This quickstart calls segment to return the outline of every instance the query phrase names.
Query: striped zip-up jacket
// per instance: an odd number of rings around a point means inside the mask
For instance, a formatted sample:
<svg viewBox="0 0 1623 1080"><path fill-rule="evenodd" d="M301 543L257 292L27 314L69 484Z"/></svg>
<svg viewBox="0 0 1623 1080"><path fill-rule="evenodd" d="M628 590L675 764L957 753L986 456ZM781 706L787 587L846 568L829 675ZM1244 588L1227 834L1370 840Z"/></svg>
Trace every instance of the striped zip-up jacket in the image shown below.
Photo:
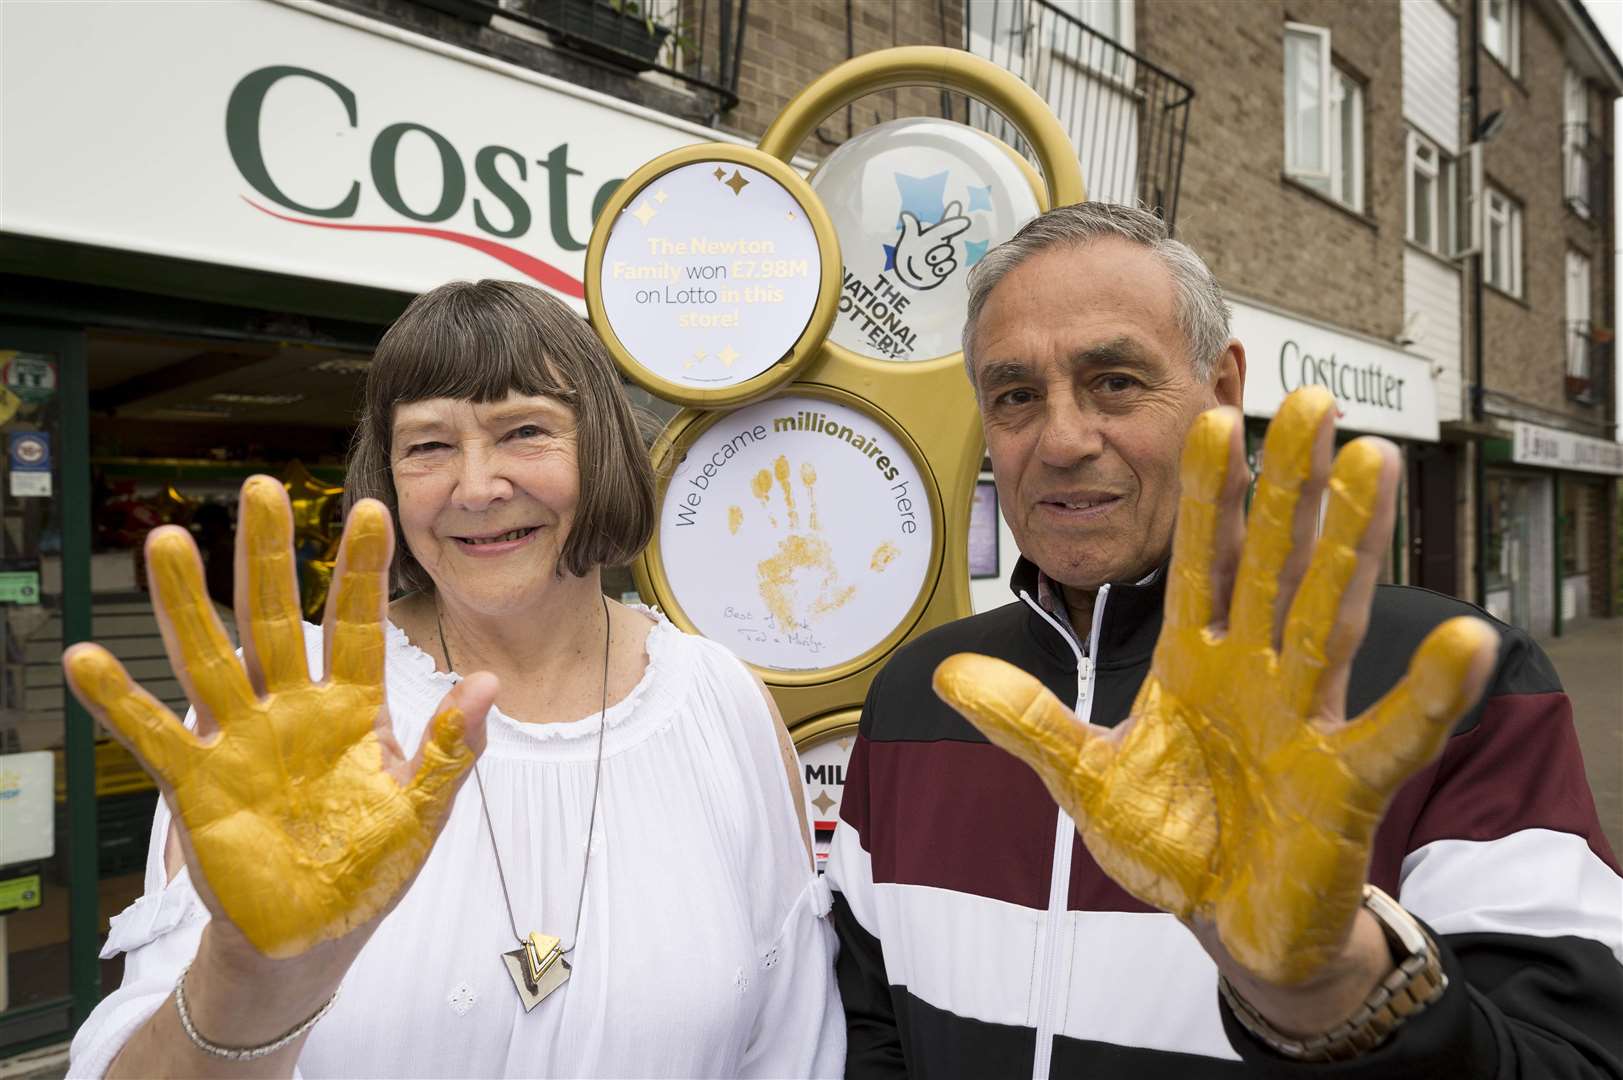
<svg viewBox="0 0 1623 1080"><path fill-rule="evenodd" d="M1183 925L1128 895L1101 871L1031 769L987 740L933 695L929 679L940 660L963 650L1000 657L1023 667L1095 725L1114 726L1127 716L1159 634L1164 581L1101 588L1086 642L1037 605L1037 569L1023 559L1012 580L1021 601L933 630L899 651L875 679L865 704L828 866L841 944L837 970L848 1021L848 1077L1086 1077L1092 1080L1260 1076L1350 1079L1623 1077L1623 879L1597 819L1566 697L1547 658L1523 632L1500 625L1502 645L1488 696L1457 728L1441 757L1400 789L1377 835L1369 878L1429 925L1440 946L1450 988L1374 1053L1344 1064L1297 1064L1275 1057L1220 1005L1214 964ZM1451 616L1480 610L1421 588L1382 586L1351 675L1347 715L1356 716L1395 684L1426 632Z"/></svg>

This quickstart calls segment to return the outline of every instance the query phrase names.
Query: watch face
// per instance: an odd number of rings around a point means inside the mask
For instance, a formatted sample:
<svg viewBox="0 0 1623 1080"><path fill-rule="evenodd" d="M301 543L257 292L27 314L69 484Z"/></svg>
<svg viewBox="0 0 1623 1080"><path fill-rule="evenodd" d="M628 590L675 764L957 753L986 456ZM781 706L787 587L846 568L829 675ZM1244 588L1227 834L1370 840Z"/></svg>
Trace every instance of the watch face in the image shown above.
<svg viewBox="0 0 1623 1080"><path fill-rule="evenodd" d="M934 118L905 118L878 125L838 147L809 179L832 218L844 262L844 287L829 340L862 356L891 361L929 360L959 352L967 298L966 275L990 248L1006 240L1038 212L1037 195L1008 146L969 126Z"/></svg>

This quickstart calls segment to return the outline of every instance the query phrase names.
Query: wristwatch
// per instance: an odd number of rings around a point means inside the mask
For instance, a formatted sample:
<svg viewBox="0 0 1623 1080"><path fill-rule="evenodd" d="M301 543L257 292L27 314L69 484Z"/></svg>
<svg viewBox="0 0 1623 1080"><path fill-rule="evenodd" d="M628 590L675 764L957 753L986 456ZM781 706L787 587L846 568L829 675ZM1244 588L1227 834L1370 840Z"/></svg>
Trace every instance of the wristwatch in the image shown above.
<svg viewBox="0 0 1623 1080"><path fill-rule="evenodd" d="M1280 1055L1297 1061L1344 1061L1374 1050L1408 1019L1424 1010L1444 993L1449 982L1442 970L1437 946L1421 924L1381 889L1365 884L1363 903L1382 928L1398 964L1347 1019L1323 1034L1304 1038L1291 1037L1277 1030L1237 993L1225 977L1219 976L1219 991L1237 1018L1248 1031Z"/></svg>

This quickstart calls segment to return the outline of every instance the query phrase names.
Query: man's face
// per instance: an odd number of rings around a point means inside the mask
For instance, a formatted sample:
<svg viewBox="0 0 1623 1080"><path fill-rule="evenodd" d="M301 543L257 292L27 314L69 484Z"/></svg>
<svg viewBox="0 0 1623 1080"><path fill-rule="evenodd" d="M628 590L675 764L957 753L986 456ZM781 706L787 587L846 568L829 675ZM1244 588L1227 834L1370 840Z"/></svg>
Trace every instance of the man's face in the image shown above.
<svg viewBox="0 0 1623 1080"><path fill-rule="evenodd" d="M1239 405L1244 356L1235 344L1220 358L1212 381L1195 377L1185 336L1176 323L1172 277L1151 251L1124 240L1111 238L1036 255L1006 276L990 294L978 324L972 351L974 381L1002 512L1022 553L1054 580L1072 590L1092 591L1106 582L1139 580L1169 554L1179 490L1178 466L1185 434L1200 412L1220 404Z"/></svg>

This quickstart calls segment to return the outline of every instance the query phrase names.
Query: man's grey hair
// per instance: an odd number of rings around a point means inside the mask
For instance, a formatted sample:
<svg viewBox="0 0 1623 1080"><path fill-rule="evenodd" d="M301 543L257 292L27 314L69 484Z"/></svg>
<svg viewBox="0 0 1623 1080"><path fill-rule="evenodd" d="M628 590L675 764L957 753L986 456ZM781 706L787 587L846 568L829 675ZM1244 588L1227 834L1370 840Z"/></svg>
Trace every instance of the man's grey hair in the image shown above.
<svg viewBox="0 0 1623 1080"><path fill-rule="evenodd" d="M1053 209L1029 221L1011 239L989 251L970 272L967 279L968 305L962 340L966 371L974 378L971 356L978 320L992 291L1006 275L1033 257L1049 250L1080 246L1101 238L1117 237L1147 248L1164 264L1173 280L1175 316L1188 344L1190 360L1197 378L1209 378L1230 337L1230 311L1219 285L1204 261L1187 245L1171 237L1163 220L1141 208L1097 202L1087 202Z"/></svg>

